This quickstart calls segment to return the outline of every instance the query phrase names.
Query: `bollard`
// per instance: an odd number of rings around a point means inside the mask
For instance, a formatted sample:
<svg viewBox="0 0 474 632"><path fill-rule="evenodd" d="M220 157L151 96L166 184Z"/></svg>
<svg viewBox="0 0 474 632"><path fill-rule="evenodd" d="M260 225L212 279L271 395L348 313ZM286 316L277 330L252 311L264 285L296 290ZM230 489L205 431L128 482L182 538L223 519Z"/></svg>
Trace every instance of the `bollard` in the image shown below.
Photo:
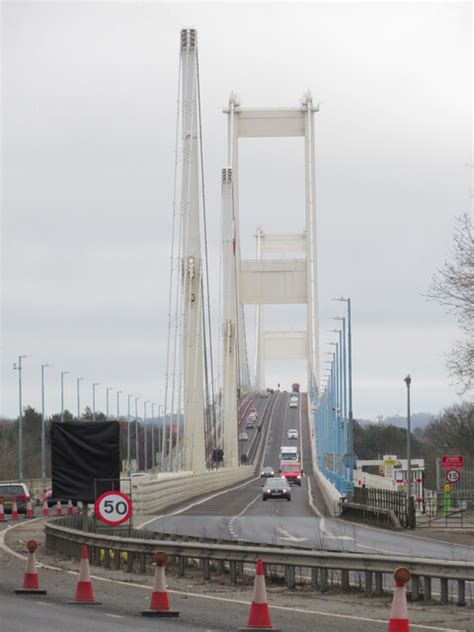
<svg viewBox="0 0 474 632"><path fill-rule="evenodd" d="M432 597L432 586L431 577L427 576L425 577L424 578L424 600L427 601L431 601Z"/></svg>
<svg viewBox="0 0 474 632"><path fill-rule="evenodd" d="M328 572L327 568L320 568L320 573L319 571L320 579L320 591L323 593L328 591Z"/></svg>
<svg viewBox="0 0 474 632"><path fill-rule="evenodd" d="M296 588L295 587L295 567L293 566L285 566L285 581L287 588L292 589Z"/></svg>
<svg viewBox="0 0 474 632"><path fill-rule="evenodd" d="M365 594L367 595L371 595L373 591L372 590L372 572L367 570L365 572Z"/></svg>
<svg viewBox="0 0 474 632"><path fill-rule="evenodd" d="M419 577L412 574L411 579L411 598L412 602L414 602L419 601L420 597L420 588Z"/></svg>
<svg viewBox="0 0 474 632"><path fill-rule="evenodd" d="M457 581L458 593L457 606L462 607L466 606L465 593L465 580L459 580Z"/></svg>
<svg viewBox="0 0 474 632"><path fill-rule="evenodd" d="M448 582L447 578L441 578L440 581L441 592L440 601L441 604L447 604L448 602Z"/></svg>
<svg viewBox="0 0 474 632"><path fill-rule="evenodd" d="M380 596L383 594L383 573L378 571L374 573L375 585L375 595Z"/></svg>
<svg viewBox="0 0 474 632"><path fill-rule="evenodd" d="M313 588L317 588L319 584L318 573L318 569L317 567L313 567L312 569L311 567L311 584Z"/></svg>

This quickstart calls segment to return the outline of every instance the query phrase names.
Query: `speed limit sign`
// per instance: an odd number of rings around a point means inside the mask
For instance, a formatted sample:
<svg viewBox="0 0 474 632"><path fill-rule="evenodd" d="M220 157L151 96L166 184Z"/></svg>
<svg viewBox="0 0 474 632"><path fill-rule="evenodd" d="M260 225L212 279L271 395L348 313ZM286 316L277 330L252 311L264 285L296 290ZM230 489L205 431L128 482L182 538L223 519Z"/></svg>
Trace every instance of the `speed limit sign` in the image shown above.
<svg viewBox="0 0 474 632"><path fill-rule="evenodd" d="M450 483L457 483L460 479L460 475L459 471L455 470L448 470L446 473L446 480Z"/></svg>
<svg viewBox="0 0 474 632"><path fill-rule="evenodd" d="M105 524L114 526L119 525L128 520L132 514L132 504L130 498L126 495L117 491L110 491L102 494L95 502L95 514Z"/></svg>

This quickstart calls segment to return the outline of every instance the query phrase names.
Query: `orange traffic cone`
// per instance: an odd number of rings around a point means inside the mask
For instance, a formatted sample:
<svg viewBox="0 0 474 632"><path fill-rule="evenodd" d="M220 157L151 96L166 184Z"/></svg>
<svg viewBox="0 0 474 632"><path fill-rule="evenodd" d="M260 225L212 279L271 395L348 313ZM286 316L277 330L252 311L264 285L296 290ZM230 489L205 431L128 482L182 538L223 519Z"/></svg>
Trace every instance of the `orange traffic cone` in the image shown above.
<svg viewBox="0 0 474 632"><path fill-rule="evenodd" d="M74 513L74 508L70 499L67 504L67 515L73 515Z"/></svg>
<svg viewBox="0 0 474 632"><path fill-rule="evenodd" d="M6 521L4 510L3 499L3 498L4 497L0 498L0 522Z"/></svg>
<svg viewBox="0 0 474 632"><path fill-rule="evenodd" d="M17 505L16 499L13 501L11 515L12 520L17 520L19 519L19 515Z"/></svg>
<svg viewBox="0 0 474 632"><path fill-rule="evenodd" d="M23 581L23 588L14 590L16 594L46 594L47 591L39 588L39 583L36 562L35 552L38 546L37 542L34 540L29 540L26 544L28 552L27 567Z"/></svg>
<svg viewBox="0 0 474 632"><path fill-rule="evenodd" d="M80 567L77 585L76 584L75 600L68 603L87 605L90 604L100 604L100 602L95 601L93 594L92 583L90 576L88 549L87 545L82 545L82 551Z"/></svg>
<svg viewBox="0 0 474 632"><path fill-rule="evenodd" d="M32 518L34 517L32 505L31 499L27 501L26 512L26 518Z"/></svg>
<svg viewBox="0 0 474 632"><path fill-rule="evenodd" d="M56 504L55 515L58 516L62 516L62 507L61 502L59 499Z"/></svg>
<svg viewBox="0 0 474 632"><path fill-rule="evenodd" d="M43 517L49 517L50 515L48 504L46 499L45 501L44 499L42 513Z"/></svg>
<svg viewBox="0 0 474 632"><path fill-rule="evenodd" d="M155 555L155 562L156 564L154 582L149 609L141 612L142 616L155 617L178 617L180 612L170 610L169 605L167 588L165 576L165 565L168 559L167 553L161 552L157 552Z"/></svg>
<svg viewBox="0 0 474 632"><path fill-rule="evenodd" d="M266 591L263 561L258 558L256 568L256 574L254 582L254 586L253 597L250 609L249 617L247 626L240 629L242 631L268 629L276 631L277 629L272 626L270 619Z"/></svg>
<svg viewBox="0 0 474 632"><path fill-rule="evenodd" d="M406 585L410 579L410 572L407 568L401 567L396 569L394 573L395 585L390 617L388 624L388 632L409 632L409 625L406 594Z"/></svg>

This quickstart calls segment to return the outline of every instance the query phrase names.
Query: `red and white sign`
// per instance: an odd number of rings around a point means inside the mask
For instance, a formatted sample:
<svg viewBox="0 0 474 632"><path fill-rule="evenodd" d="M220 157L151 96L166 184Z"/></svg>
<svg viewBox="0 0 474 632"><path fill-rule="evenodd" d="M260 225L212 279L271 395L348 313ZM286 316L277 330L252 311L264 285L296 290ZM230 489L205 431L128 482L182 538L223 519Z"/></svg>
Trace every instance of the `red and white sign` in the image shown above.
<svg viewBox="0 0 474 632"><path fill-rule="evenodd" d="M464 455L442 455L441 460L441 465L443 470L450 470L454 469L458 470L464 468Z"/></svg>
<svg viewBox="0 0 474 632"><path fill-rule="evenodd" d="M449 470L447 471L446 472L446 480L450 483L457 483L460 479L460 475L459 471L455 470Z"/></svg>
<svg viewBox="0 0 474 632"><path fill-rule="evenodd" d="M95 502L95 513L98 518L107 525L116 526L126 522L132 516L132 504L130 498L126 495L117 491L109 491L101 495Z"/></svg>

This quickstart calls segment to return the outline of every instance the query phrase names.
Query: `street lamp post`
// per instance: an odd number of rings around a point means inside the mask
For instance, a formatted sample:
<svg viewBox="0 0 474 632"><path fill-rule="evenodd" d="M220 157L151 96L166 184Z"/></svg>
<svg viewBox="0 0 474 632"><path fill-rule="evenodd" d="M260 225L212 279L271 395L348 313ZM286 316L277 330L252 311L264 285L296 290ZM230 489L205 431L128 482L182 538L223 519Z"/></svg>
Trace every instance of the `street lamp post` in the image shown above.
<svg viewBox="0 0 474 632"><path fill-rule="evenodd" d="M84 378L79 376L76 380L77 398L77 419L79 422L81 414L80 412L81 410L80 399L80 383Z"/></svg>
<svg viewBox="0 0 474 632"><path fill-rule="evenodd" d="M410 406L411 408L410 394L411 376L408 374L404 379L407 389L407 490L408 512L408 523L410 528L415 528L416 524L416 519L414 501L412 480L411 461L411 415Z"/></svg>
<svg viewBox="0 0 474 632"><path fill-rule="evenodd" d="M44 369L52 365L46 364L41 364L41 377L42 399L42 405L41 428L41 476L44 486L46 483L46 478L45 455L45 396L44 373Z"/></svg>
<svg viewBox="0 0 474 632"><path fill-rule="evenodd" d="M120 419L120 395L122 392L121 390L117 390L117 398L116 402L117 406L117 421L121 420Z"/></svg>
<svg viewBox="0 0 474 632"><path fill-rule="evenodd" d="M152 469L154 470L156 464L155 461L155 420L154 407L158 405L156 403L152 403Z"/></svg>
<svg viewBox="0 0 474 632"><path fill-rule="evenodd" d="M94 383L92 384L93 390L92 388L93 392L93 420L95 423L96 419L96 399L95 395L96 391L96 386L100 385L100 383Z"/></svg>
<svg viewBox="0 0 474 632"><path fill-rule="evenodd" d="M112 387L107 387L106 390L106 418L108 421L109 417L109 393L112 389Z"/></svg>
<svg viewBox="0 0 474 632"><path fill-rule="evenodd" d="M129 394L127 400L128 398L127 417L127 456L128 472L130 472L131 464L131 411L130 400L133 396L133 394Z"/></svg>
<svg viewBox="0 0 474 632"><path fill-rule="evenodd" d="M64 375L69 374L69 371L61 371L61 422L64 422Z"/></svg>
<svg viewBox="0 0 474 632"><path fill-rule="evenodd" d="M346 298L342 297L334 300L346 302L347 306L347 318L348 340L348 405L349 409L348 414L348 453L349 483L353 485L353 419L352 396L352 334L351 311L351 298Z"/></svg>
<svg viewBox="0 0 474 632"><path fill-rule="evenodd" d="M147 415L147 409L148 399L143 402L144 406L144 412L143 425L144 431L143 429L144 455L144 471L147 471L147 429L146 425Z"/></svg>
<svg viewBox="0 0 474 632"><path fill-rule="evenodd" d="M413 495L412 494L412 488L411 465L411 432L410 395L411 376L408 374L404 379L407 389L407 455L407 491L409 496Z"/></svg>
<svg viewBox="0 0 474 632"><path fill-rule="evenodd" d="M142 399L139 397L135 397L135 417L136 439L136 455L137 469L140 470L139 457L139 432L138 411L138 400Z"/></svg>
<svg viewBox="0 0 474 632"><path fill-rule="evenodd" d="M19 355L18 360L18 364L15 363L13 366L14 370L18 370L19 374L19 437L18 444L19 456L18 460L19 464L19 480L21 481L23 478L23 417L22 394L22 359L27 358L27 355Z"/></svg>

